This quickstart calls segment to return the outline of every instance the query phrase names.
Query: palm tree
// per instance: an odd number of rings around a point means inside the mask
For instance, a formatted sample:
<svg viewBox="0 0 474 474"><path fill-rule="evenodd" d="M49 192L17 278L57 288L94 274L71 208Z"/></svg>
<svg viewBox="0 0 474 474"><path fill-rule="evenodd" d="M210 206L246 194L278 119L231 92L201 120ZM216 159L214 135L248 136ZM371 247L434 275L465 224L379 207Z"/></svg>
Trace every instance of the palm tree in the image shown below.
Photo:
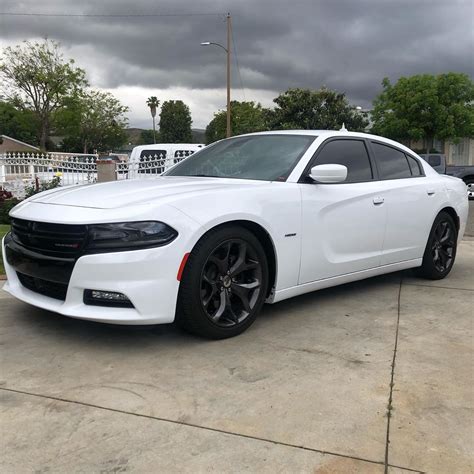
<svg viewBox="0 0 474 474"><path fill-rule="evenodd" d="M156 112L158 107L159 107L160 101L158 100L156 96L152 96L147 99L147 105L150 109L150 111L152 116L153 124L153 133L154 143L156 143L155 121Z"/></svg>

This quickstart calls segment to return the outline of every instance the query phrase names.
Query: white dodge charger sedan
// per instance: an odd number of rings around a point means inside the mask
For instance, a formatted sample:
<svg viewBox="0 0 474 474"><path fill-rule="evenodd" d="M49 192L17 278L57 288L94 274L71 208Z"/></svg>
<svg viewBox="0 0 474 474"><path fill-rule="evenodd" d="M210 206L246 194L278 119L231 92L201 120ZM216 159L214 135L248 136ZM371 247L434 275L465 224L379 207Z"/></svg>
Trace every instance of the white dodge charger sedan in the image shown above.
<svg viewBox="0 0 474 474"><path fill-rule="evenodd" d="M431 279L446 278L454 263L457 245L464 232L468 210L466 187L460 179L440 175L408 148L391 140L360 133L315 130L254 133L223 140L199 151L155 179L122 181L50 190L27 199L11 211L12 225L2 244L8 280L4 289L24 302L71 317L118 324L140 324L177 323L189 331L211 338L223 338L238 335L253 323L265 302L272 303L311 291L390 272L416 267L418 274Z"/></svg>

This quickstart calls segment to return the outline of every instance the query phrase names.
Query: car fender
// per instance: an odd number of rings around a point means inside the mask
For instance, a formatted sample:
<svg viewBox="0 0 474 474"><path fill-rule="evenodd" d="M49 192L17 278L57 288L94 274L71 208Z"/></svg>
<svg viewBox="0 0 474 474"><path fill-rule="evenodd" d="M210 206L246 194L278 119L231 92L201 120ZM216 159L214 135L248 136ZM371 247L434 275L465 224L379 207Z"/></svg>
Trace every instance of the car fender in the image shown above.
<svg viewBox="0 0 474 474"><path fill-rule="evenodd" d="M195 199L184 198L172 205L200 224L199 229L192 238L190 251L201 238L209 231L218 226L238 221L247 221L258 225L266 231L270 238L275 252L277 273L275 285L277 290L297 285L299 273L301 248L301 193L297 184L282 187L277 183L271 183L267 186L259 187L249 192L235 190L219 193L205 193L199 197L198 206Z"/></svg>

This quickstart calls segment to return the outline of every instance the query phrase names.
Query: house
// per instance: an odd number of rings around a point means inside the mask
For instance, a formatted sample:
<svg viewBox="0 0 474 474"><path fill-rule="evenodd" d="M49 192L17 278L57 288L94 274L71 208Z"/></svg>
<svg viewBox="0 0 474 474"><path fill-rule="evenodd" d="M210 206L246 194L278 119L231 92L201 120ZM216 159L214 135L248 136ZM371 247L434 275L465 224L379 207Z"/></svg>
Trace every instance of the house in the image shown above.
<svg viewBox="0 0 474 474"><path fill-rule="evenodd" d="M446 155L448 165L465 166L474 166L474 138L465 137L458 140L441 140L435 139L433 142L433 149L440 153ZM426 143L422 140L411 140L407 146L416 151L426 149Z"/></svg>
<svg viewBox="0 0 474 474"><path fill-rule="evenodd" d="M39 152L40 150L39 148L29 144L13 138L5 135L0 135L0 153L13 152Z"/></svg>

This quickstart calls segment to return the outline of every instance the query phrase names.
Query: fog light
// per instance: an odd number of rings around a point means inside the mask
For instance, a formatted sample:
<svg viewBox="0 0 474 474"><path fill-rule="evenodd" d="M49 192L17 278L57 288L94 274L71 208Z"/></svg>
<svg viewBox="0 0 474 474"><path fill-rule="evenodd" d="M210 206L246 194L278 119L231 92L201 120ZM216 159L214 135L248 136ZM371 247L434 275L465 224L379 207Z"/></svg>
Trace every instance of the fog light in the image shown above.
<svg viewBox="0 0 474 474"><path fill-rule="evenodd" d="M133 304L131 302L123 293L117 292L97 290L84 290L84 303L88 305L106 306L113 307L129 307L133 308Z"/></svg>

